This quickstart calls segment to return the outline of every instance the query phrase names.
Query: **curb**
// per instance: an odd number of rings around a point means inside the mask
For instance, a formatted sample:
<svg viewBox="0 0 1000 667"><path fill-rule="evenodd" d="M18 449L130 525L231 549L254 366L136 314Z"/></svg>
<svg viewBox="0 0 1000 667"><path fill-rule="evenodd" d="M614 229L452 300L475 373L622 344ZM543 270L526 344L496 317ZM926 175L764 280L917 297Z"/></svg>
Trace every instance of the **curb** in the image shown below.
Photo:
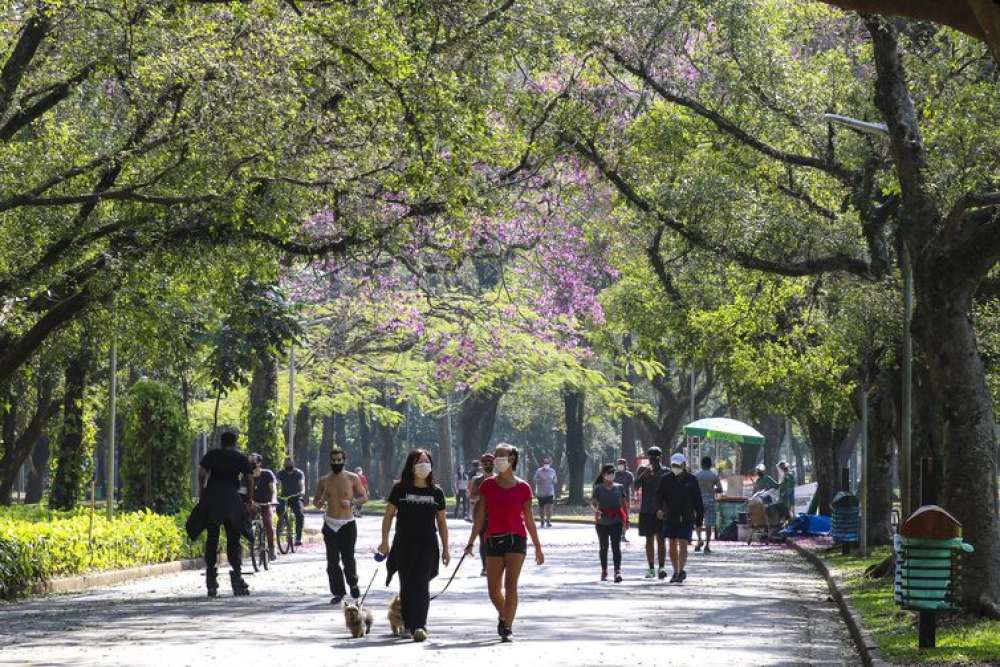
<svg viewBox="0 0 1000 667"><path fill-rule="evenodd" d="M825 561L819 556L810 550L797 544L793 539L785 540L792 548L813 565L826 580L831 596L836 603L842 617L846 624L857 649L865 665L871 667L887 667L892 664L884 659L878 646L870 634L864 627L861 616L853 606L849 596L844 594L840 588L841 580L838 571L831 571Z"/></svg>
<svg viewBox="0 0 1000 667"><path fill-rule="evenodd" d="M31 596L54 594L64 594L84 592L92 589L111 586L142 579L204 568L204 557L195 558L138 566L124 569L93 572L65 577L61 577L33 584L30 592ZM312 529L305 529L303 536L303 543L321 543L323 539L319 531Z"/></svg>

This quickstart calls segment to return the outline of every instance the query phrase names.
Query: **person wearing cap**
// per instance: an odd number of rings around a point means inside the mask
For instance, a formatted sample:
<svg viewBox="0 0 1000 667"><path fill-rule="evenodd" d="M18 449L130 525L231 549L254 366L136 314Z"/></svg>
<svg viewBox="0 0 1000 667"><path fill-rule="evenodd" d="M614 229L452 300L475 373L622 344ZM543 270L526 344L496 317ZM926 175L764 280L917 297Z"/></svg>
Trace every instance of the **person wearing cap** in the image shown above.
<svg viewBox="0 0 1000 667"><path fill-rule="evenodd" d="M493 469L495 457L493 453L485 453L481 455L479 463L481 472L473 477L468 484L468 494L472 515L475 516L477 503L481 500L479 490L482 483L493 475ZM482 567L480 576L487 577L486 556L486 540L482 538L485 528L480 531L480 538L479 549Z"/></svg>
<svg viewBox="0 0 1000 667"><path fill-rule="evenodd" d="M616 464L616 468L614 474L614 483L622 486L625 497L630 505L633 497L633 487L635 479L633 474L628 470L626 458L619 458ZM621 536L621 542L628 543L624 529ZM627 529L629 524L626 512L626 520L624 528Z"/></svg>
<svg viewBox="0 0 1000 667"><path fill-rule="evenodd" d="M663 533L665 538L669 540L669 552L673 573L670 583L682 583L686 578L686 565L689 545L692 540L694 526L702 524L704 513L701 492L697 479L686 470L686 458L682 453L675 453L671 458L670 472L661 479L657 494L660 507L657 514L663 522Z"/></svg>
<svg viewBox="0 0 1000 667"><path fill-rule="evenodd" d="M654 542L658 559L660 580L666 578L665 561L666 550L665 541L662 531L662 522L656 514L659 508L658 493L660 481L668 473L661 465L662 450L658 447L653 446L647 449L646 454L649 463L638 468L636 472L635 488L641 495L638 526L639 535L645 538L646 553L648 565L647 579L656 577L657 573L654 567Z"/></svg>
<svg viewBox="0 0 1000 667"><path fill-rule="evenodd" d="M785 504L789 518L795 517L795 489L796 481L794 473L790 469L790 465L783 460L778 463L779 485L779 495L781 502Z"/></svg>
<svg viewBox="0 0 1000 667"><path fill-rule="evenodd" d="M779 488L779 483L769 475L766 474L766 468L764 464L758 464L756 467L756 478L753 485L753 493L755 494L766 490Z"/></svg>

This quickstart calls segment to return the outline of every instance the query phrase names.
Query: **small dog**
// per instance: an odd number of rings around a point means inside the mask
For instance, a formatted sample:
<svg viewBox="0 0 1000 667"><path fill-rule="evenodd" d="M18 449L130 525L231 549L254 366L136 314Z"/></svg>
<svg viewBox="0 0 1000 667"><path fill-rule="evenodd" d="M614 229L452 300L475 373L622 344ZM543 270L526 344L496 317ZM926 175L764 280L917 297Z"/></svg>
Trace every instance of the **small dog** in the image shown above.
<svg viewBox="0 0 1000 667"><path fill-rule="evenodd" d="M389 606L387 615L389 624L393 635L400 635L404 634L403 620L402 617L400 596L397 593L392 600Z"/></svg>
<svg viewBox="0 0 1000 667"><path fill-rule="evenodd" d="M370 633L371 627L373 623L373 615L371 611L366 608L360 607L357 602L349 603L345 601L343 606L346 625L353 638L360 638Z"/></svg>

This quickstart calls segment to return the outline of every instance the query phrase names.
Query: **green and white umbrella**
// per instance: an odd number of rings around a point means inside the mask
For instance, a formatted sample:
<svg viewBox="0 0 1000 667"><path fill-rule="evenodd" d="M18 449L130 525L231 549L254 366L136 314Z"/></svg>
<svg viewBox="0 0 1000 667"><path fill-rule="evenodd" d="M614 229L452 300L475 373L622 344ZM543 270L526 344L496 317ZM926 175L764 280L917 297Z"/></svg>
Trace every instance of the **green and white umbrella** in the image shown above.
<svg viewBox="0 0 1000 667"><path fill-rule="evenodd" d="M706 440L712 440L746 444L762 445L765 441L765 436L752 427L742 422L727 418L705 418L693 422L683 427L685 436L696 436Z"/></svg>

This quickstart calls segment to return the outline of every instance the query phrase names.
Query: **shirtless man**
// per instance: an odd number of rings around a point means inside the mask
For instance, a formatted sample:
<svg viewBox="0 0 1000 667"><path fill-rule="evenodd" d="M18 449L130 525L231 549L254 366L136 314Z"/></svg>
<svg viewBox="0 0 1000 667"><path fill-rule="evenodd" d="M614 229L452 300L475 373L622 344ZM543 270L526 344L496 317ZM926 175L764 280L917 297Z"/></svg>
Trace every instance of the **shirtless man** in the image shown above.
<svg viewBox="0 0 1000 667"><path fill-rule="evenodd" d="M357 537L357 528L352 508L355 503L361 505L368 500L367 492L358 475L345 469L346 455L340 447L333 447L330 454L331 473L319 479L312 505L318 508L327 507L322 532L326 548L328 574L330 590L333 596L331 604L340 604L346 594L345 577L352 597L356 599L360 597L354 550Z"/></svg>

